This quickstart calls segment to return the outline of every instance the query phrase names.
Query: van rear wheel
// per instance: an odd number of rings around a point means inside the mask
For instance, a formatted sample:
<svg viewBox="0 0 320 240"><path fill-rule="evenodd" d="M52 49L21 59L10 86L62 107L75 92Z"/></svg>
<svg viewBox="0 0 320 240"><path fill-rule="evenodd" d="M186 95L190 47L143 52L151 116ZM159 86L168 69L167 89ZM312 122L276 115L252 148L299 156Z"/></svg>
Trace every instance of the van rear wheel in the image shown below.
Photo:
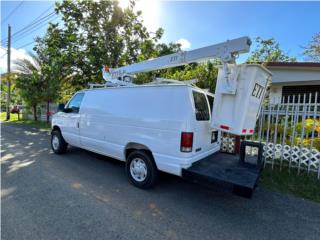
<svg viewBox="0 0 320 240"><path fill-rule="evenodd" d="M58 130L53 130L51 134L51 147L54 153L59 154L65 153L67 150L67 148L68 144L67 144L62 136L61 132Z"/></svg>
<svg viewBox="0 0 320 240"><path fill-rule="evenodd" d="M158 177L158 171L156 166L151 155L144 151L137 150L130 153L127 158L126 165L126 172L129 179L131 183L137 187L144 189L150 188L156 184Z"/></svg>

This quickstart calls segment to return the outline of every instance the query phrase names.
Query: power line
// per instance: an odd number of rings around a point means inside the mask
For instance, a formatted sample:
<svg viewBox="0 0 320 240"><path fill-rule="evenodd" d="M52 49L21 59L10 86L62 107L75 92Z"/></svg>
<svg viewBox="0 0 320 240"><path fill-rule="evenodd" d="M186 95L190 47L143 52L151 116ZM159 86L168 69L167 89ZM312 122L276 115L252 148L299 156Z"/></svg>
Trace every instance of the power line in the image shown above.
<svg viewBox="0 0 320 240"><path fill-rule="evenodd" d="M40 18L46 13L53 7L54 7L55 3L53 3L50 7L43 12L36 18L30 23L30 24L34 22Z"/></svg>
<svg viewBox="0 0 320 240"><path fill-rule="evenodd" d="M31 31L36 28L41 24L45 22L51 18L53 15L54 17L54 12L50 14L49 14L44 17L40 19L36 22L35 21L32 25L30 24L21 29L13 34L12 37L20 37L24 34L26 34L30 31ZM8 38L5 38L1 40L3 44L7 39Z"/></svg>
<svg viewBox="0 0 320 240"><path fill-rule="evenodd" d="M29 31L30 30L31 30L38 25L41 24L46 21L50 18L55 15L55 12L53 12L49 14L44 17L43 17L35 22L26 26L13 34L12 37L16 37Z"/></svg>
<svg viewBox="0 0 320 240"><path fill-rule="evenodd" d="M19 30L17 32L13 33L12 38L20 33L25 32L31 28L32 28L38 24L41 24L42 22L47 20L49 16L53 16L55 13L54 11L50 13L43 17L40 17L44 15L44 13L48 12L52 6L52 4L49 9L47 9L43 12L40 15L27 25ZM2 41L3 42L8 38L3 38Z"/></svg>
<svg viewBox="0 0 320 240"><path fill-rule="evenodd" d="M37 25L25 32L20 34L17 36L15 36L15 38L13 42L13 43L17 42L22 39L36 31L42 28L42 27L47 25L49 23L46 21L44 22L38 24L40 25ZM47 19L47 20L51 21L55 20L60 16L54 16L54 15Z"/></svg>
<svg viewBox="0 0 320 240"><path fill-rule="evenodd" d="M18 8L23 4L24 0L23 0L19 3L20 4L16 6L7 16L7 18L6 16L4 20L3 18L1 25L2 24L11 17Z"/></svg>
<svg viewBox="0 0 320 240"><path fill-rule="evenodd" d="M15 49L18 50L27 46L30 45L36 41L31 41L33 42L30 42L21 46Z"/></svg>
<svg viewBox="0 0 320 240"><path fill-rule="evenodd" d="M27 25L13 34L12 33L11 37L15 37L14 42L16 42L36 31L44 26L48 24L48 21L52 21L57 19L60 16L55 16L56 13L54 11L44 16L43 15L47 13L55 4L54 2L49 8L44 11L37 17ZM22 5L24 0L22 0L9 14L2 22L3 23L4 22L12 16L17 9ZM15 49L17 50L21 49L25 47L34 43L36 42L34 41L27 43ZM8 54L9 53L6 53L0 57L1 58ZM3 42L9 38L5 38L1 41ZM8 50L6 49L1 46L1 48Z"/></svg>
<svg viewBox="0 0 320 240"><path fill-rule="evenodd" d="M41 24L37 26L33 26L36 28L30 29L29 30L29 31L32 30L34 31L29 32L17 39L16 38L14 42L13 40L13 43L18 41L29 35L34 32L47 25L47 22L42 22L42 24L38 23ZM15 49L17 50L29 45L35 42L36 41L32 41L17 48ZM59 18L59 16L56 16L52 15L50 21L53 21ZM2 49L7 49L5 48L4 48ZM48 18L47 20L49 20Z"/></svg>

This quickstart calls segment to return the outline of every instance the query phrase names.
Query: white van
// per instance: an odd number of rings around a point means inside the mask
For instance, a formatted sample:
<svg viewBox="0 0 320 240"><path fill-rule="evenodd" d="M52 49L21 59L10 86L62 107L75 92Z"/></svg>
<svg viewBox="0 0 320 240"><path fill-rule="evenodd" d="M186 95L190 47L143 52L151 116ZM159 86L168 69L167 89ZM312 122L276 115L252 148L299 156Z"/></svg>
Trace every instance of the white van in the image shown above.
<svg viewBox="0 0 320 240"><path fill-rule="evenodd" d="M126 172L131 182L136 186L142 188L152 187L156 182L159 170L180 176L182 175L182 169L188 168L195 162L220 150L219 132L211 128L211 112L213 104L213 94L206 91L190 85L176 83L166 84L141 85L103 88L80 91L74 95L61 112L54 114L52 121L51 147L56 154L66 153L68 144L117 159L126 162Z"/></svg>

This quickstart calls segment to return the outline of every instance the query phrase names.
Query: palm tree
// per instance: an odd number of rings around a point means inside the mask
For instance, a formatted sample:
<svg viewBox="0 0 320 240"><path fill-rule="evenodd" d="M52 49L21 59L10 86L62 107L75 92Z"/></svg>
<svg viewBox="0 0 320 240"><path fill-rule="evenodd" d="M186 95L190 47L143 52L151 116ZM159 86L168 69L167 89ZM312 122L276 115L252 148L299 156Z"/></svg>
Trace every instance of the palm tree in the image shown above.
<svg viewBox="0 0 320 240"><path fill-rule="evenodd" d="M39 57L34 54L30 52L28 54L30 58L30 59L25 58L23 59L19 59L15 61L14 60L15 68L15 72L19 74L24 74L29 75L36 71L40 72L41 70L41 65L42 63Z"/></svg>

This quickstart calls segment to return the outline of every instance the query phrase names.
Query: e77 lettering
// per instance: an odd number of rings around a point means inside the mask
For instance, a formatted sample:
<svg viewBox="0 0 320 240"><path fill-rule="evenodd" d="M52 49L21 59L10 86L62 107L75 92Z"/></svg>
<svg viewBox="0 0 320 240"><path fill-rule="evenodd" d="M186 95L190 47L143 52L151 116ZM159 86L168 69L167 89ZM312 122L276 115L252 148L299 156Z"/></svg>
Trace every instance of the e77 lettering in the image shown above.
<svg viewBox="0 0 320 240"><path fill-rule="evenodd" d="M254 87L252 92L252 96L256 97L256 98L260 99L264 89L264 87L256 83Z"/></svg>

